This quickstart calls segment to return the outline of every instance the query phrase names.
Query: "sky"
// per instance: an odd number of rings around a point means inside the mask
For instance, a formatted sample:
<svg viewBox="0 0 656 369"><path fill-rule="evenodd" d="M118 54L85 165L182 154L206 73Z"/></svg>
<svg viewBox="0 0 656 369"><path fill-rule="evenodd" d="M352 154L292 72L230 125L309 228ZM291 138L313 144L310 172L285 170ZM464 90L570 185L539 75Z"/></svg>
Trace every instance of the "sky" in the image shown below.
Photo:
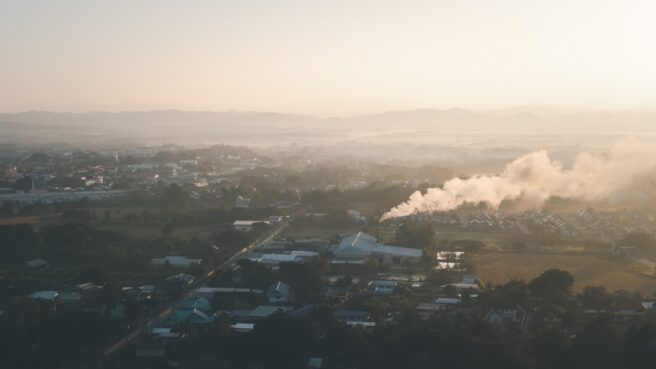
<svg viewBox="0 0 656 369"><path fill-rule="evenodd" d="M35 110L71 111L179 109L188 110L249 110L325 114L337 114L425 108L465 108L484 109L533 104L602 109L652 108L656 105L656 2L649 0L539 0L460 0L402 1L368 0L292 1L216 0L212 1L128 0L97 1L89 0L0 0L0 112Z"/></svg>

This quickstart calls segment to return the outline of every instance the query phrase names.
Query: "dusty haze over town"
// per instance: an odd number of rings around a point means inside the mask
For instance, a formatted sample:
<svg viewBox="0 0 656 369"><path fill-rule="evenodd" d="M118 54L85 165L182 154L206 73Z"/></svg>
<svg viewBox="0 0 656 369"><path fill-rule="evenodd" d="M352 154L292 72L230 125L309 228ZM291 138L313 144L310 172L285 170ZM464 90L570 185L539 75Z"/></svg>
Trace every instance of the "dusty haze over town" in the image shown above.
<svg viewBox="0 0 656 369"><path fill-rule="evenodd" d="M656 359L656 2L649 0L335 0L329 1L285 0L0 0L0 368L5 369L610 369L652 369Z"/></svg>

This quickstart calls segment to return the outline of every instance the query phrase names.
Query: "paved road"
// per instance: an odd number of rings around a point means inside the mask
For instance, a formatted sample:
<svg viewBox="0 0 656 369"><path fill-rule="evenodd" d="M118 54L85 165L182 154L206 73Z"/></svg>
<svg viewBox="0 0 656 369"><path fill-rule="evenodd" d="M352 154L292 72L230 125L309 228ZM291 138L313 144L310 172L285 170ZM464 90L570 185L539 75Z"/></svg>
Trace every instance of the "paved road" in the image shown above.
<svg viewBox="0 0 656 369"><path fill-rule="evenodd" d="M187 300L193 297L195 289L203 285L218 271L229 268L234 266L241 257L251 251L256 247L271 240L275 237L287 227L287 222L283 222L275 228L266 236L259 239L240 250L223 263L208 272L203 276L196 279L196 280L187 293L182 297L167 304L161 309L159 313L145 319L141 328L135 329L119 340L109 346L103 351L102 356L107 357L119 351L142 334L149 332L161 322L168 318L175 310Z"/></svg>

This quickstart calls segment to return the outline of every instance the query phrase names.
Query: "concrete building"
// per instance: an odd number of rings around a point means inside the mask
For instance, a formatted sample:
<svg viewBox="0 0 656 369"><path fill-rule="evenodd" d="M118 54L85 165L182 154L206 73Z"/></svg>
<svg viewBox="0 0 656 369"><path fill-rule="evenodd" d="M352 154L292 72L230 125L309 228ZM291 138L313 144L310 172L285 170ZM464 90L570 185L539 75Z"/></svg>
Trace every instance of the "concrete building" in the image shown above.
<svg viewBox="0 0 656 369"><path fill-rule="evenodd" d="M376 237L360 232L344 237L339 244L334 247L332 252L338 263L341 261L351 261L356 262L363 259L372 258L382 264L391 265L399 265L419 262L423 252L422 250L395 246L385 245L378 243Z"/></svg>

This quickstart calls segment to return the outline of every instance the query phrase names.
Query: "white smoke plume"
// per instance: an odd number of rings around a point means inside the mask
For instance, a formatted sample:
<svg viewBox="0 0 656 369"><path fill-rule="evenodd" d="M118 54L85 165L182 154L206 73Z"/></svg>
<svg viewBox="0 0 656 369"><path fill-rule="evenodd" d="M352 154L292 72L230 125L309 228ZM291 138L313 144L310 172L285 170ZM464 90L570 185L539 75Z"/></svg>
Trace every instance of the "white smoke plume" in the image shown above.
<svg viewBox="0 0 656 369"><path fill-rule="evenodd" d="M465 204L486 204L489 208L497 209L504 200L517 200L534 209L541 208L550 197L585 200L602 200L611 198L630 185L635 177L647 171L653 170L656 165L653 147L647 147L633 140L628 140L616 145L606 154L593 154L585 151L577 156L571 168L567 169L560 163L551 159L545 150L537 151L521 157L506 165L504 171L497 175L476 175L467 179L454 178L445 182L442 188L430 188L424 193L417 191L410 196L409 200L391 209L382 216L380 221L409 215L453 210Z"/></svg>

